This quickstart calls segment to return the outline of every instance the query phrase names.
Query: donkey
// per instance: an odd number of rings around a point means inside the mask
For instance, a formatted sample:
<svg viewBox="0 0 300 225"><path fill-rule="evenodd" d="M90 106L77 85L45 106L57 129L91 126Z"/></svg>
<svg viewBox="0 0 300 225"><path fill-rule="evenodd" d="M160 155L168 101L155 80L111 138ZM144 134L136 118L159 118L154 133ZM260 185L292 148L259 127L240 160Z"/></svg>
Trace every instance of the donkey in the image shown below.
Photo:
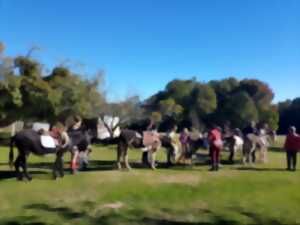
<svg viewBox="0 0 300 225"><path fill-rule="evenodd" d="M31 152L32 153L39 156L43 156L47 154L56 154L56 158L53 169L53 177L56 179L58 175L57 171L62 178L64 174L63 169L63 157L66 151L70 151L74 148L86 148L88 144L88 140L84 134L80 134L72 135L74 134L69 134L72 144L68 145L68 146L65 150L58 146L44 147L41 143L41 135L36 131L32 129L24 129L11 138L10 145L9 160L9 164L12 168L14 163L17 179L22 181L24 177L28 180L32 180L32 177L29 175L27 167L27 160ZM18 156L13 164L14 158L14 153L13 148L15 144L18 150ZM23 172L20 171L20 166L23 170Z"/></svg>
<svg viewBox="0 0 300 225"><path fill-rule="evenodd" d="M123 158L123 161L126 169L130 170L131 168L128 161L128 149L129 147L138 148L144 148L146 147L143 142L143 137L137 132L133 130L125 129L126 130L122 130L118 139L117 152L117 166L119 170L122 169L121 158ZM167 136L162 134L158 134L157 136L157 140L152 143L148 148L148 158L150 155L150 165L153 170L156 169L155 161L156 157L156 153L161 146L167 149L168 155L167 163L170 164L171 160L171 156L172 157L176 158L175 153L176 155L177 151L176 147L172 142L171 138Z"/></svg>
<svg viewBox="0 0 300 225"><path fill-rule="evenodd" d="M244 138L243 153L243 163L253 163L256 161L256 157L255 153L257 149L260 151L260 156L261 162L265 163L267 160L267 149L270 145L270 142L274 142L276 138L276 133L273 131L266 131L265 129L261 129L259 133L260 134L249 134Z"/></svg>

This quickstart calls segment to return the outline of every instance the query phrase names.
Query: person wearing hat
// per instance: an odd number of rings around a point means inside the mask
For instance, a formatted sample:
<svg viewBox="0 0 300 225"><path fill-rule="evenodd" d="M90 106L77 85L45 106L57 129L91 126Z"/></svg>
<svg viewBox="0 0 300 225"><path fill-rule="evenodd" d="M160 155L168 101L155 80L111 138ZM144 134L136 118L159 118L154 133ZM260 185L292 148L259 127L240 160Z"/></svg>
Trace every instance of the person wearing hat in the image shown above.
<svg viewBox="0 0 300 225"><path fill-rule="evenodd" d="M292 171L296 171L297 159L297 152L299 151L300 147L300 136L296 133L296 129L294 126L290 126L288 130L288 134L285 141L284 148L286 150L287 160L287 170Z"/></svg>

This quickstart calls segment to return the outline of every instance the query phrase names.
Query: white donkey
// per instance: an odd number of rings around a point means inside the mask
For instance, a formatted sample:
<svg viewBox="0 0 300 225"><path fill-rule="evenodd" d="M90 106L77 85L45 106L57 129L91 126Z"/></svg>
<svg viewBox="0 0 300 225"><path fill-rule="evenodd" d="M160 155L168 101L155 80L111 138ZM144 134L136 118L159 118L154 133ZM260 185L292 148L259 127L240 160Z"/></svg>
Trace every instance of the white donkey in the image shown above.
<svg viewBox="0 0 300 225"><path fill-rule="evenodd" d="M255 153L258 149L260 154L259 158L260 162L265 163L268 161L267 154L268 149L271 145L271 143L275 141L276 135L274 131L266 132L266 130L265 129L261 129L258 135L254 134L249 134L245 137L244 141L243 150L243 163L252 163L256 161L256 158Z"/></svg>

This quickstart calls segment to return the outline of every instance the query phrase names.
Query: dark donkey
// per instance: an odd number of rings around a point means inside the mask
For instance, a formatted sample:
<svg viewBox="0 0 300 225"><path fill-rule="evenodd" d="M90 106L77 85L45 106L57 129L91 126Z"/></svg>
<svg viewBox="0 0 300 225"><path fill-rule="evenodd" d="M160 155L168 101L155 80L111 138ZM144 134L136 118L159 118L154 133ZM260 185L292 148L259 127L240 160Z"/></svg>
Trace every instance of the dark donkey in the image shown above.
<svg viewBox="0 0 300 225"><path fill-rule="evenodd" d="M128 127L128 129L121 129L119 122L113 125L109 123L105 123L105 121L100 118L93 118L95 119L84 119L82 122L82 127L88 133L93 143L94 142L105 144L117 144L117 165L118 169L122 169L121 161L122 157L126 168L130 170L130 166L128 162L128 147L137 148L145 148L143 141L143 132L147 130L147 128L149 121L146 120L133 125ZM155 170L155 153L161 145L167 150L168 155L167 162L170 166L172 157L175 153L175 147L172 142L171 138L163 134L158 135L158 141L153 143L152 146L147 146L151 148L148 152L143 152L143 162L148 161L148 154L152 155L150 165ZM102 131L106 133L106 138L102 139L99 135L98 130L98 125L102 126ZM119 128L120 133L116 132ZM99 119L101 121L99 125L99 123Z"/></svg>
<svg viewBox="0 0 300 225"><path fill-rule="evenodd" d="M9 163L11 167L13 167L14 153L13 148L14 144L18 150L18 155L16 159L14 164L18 181L19 180L22 180L24 176L29 180L33 179L29 174L27 168L27 160L31 152L36 155L41 156L48 154L56 154L56 159L53 168L53 175L55 179L59 176L63 177L64 174L63 169L63 157L66 152L71 150L75 147L79 148L83 148L88 145L88 141L83 133L80 136L79 134L75 135L69 134L70 138L72 144L69 144L67 148L62 149L62 148L58 146L54 148L46 148L42 146L40 138L41 138L40 134L32 129L26 129L19 132L11 138L10 146L9 159ZM20 166L23 170L23 174L20 170Z"/></svg>
<svg viewBox="0 0 300 225"><path fill-rule="evenodd" d="M118 169L122 169L121 163L121 159L122 157L126 168L130 170L131 168L128 161L128 149L129 147L138 148L144 148L143 141L143 137L138 132L133 130L125 129L126 130L122 130L120 135L118 139L117 151L117 163ZM171 158L176 152L175 146L172 142L171 138L163 134L158 134L159 141L153 143L150 150L149 149L148 154L151 154L151 160L150 165L152 169L156 169L155 164L155 160L156 152L160 147L161 146L167 149L168 157L167 162L169 166L171 163Z"/></svg>

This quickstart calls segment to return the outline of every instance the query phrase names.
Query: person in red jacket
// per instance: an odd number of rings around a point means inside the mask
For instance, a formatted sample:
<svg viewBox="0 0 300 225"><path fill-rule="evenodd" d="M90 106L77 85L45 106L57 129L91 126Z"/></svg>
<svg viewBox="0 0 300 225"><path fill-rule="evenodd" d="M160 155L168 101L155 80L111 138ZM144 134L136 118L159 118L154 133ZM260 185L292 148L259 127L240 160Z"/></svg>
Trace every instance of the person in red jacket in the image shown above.
<svg viewBox="0 0 300 225"><path fill-rule="evenodd" d="M296 133L296 129L294 126L290 126L292 127L289 127L289 132L287 136L285 141L284 148L286 150L287 156L287 170L292 171L296 171L297 159L297 152L299 151L300 147L300 136Z"/></svg>
<svg viewBox="0 0 300 225"><path fill-rule="evenodd" d="M220 154L223 147L223 143L220 129L216 126L212 126L214 127L209 131L208 135L208 139L210 148L211 164L212 166L211 171L217 171L219 170Z"/></svg>

